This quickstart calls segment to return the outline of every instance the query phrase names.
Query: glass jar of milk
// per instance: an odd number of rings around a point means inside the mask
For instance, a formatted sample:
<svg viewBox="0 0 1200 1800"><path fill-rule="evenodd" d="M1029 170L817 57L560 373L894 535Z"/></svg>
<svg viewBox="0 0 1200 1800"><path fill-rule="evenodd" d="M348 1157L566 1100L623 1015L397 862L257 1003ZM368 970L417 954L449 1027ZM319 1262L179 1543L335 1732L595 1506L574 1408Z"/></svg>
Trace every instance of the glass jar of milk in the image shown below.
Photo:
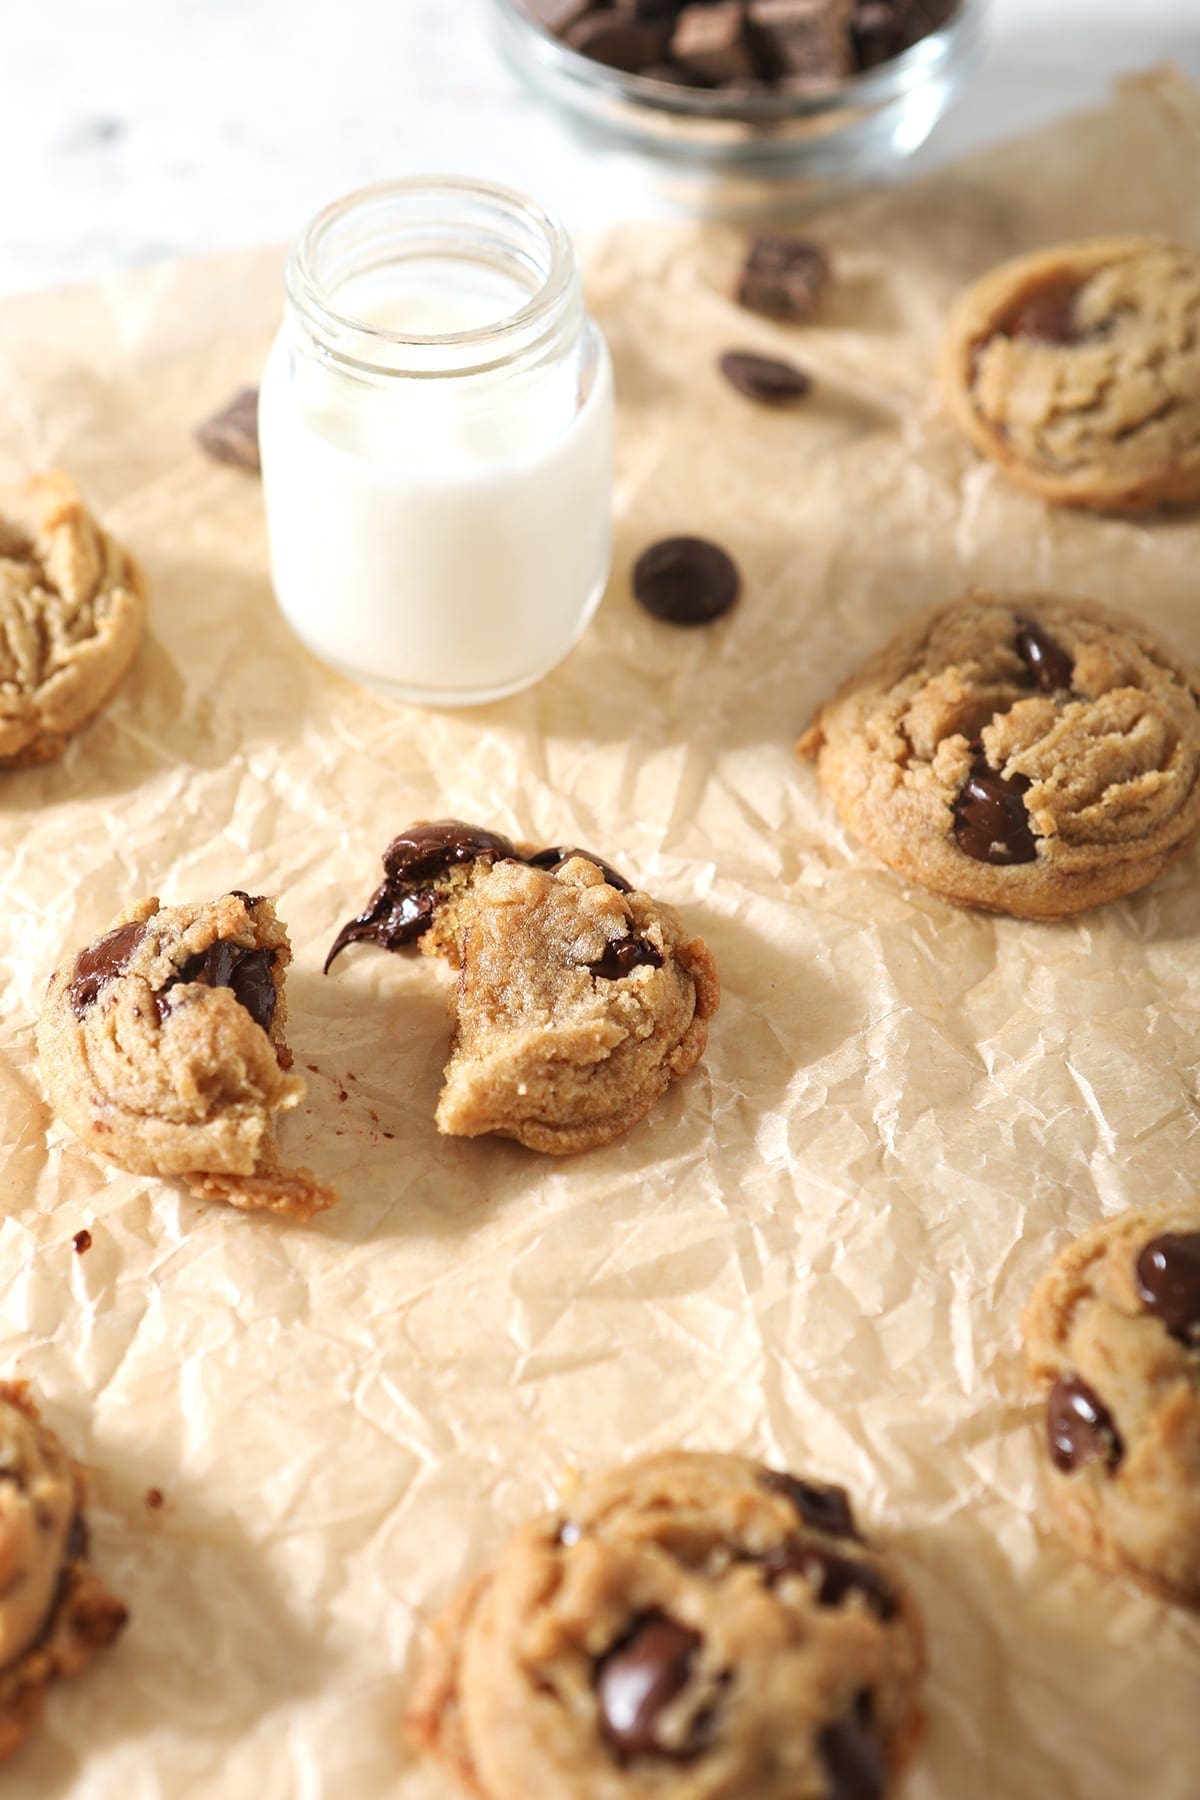
<svg viewBox="0 0 1200 1800"><path fill-rule="evenodd" d="M608 348L587 312L571 243L559 223L521 195L472 180L442 179L380 183L322 211L302 236L287 265L285 316L261 381L259 429L273 584L283 614L309 649L339 671L409 702L464 706L512 694L548 673L575 644L602 596L611 561L613 387Z"/></svg>

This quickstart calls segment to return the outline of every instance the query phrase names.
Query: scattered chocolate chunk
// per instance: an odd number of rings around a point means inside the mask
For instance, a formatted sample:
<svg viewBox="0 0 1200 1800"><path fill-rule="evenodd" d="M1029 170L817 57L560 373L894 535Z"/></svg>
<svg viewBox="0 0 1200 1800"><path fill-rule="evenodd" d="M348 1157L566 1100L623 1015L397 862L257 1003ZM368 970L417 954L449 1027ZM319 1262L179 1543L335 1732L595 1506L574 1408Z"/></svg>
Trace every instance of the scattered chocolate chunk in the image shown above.
<svg viewBox="0 0 1200 1800"><path fill-rule="evenodd" d="M527 859L530 866L552 872L574 857L581 857L593 863L602 873L607 884L622 892L633 892L633 884L594 852L574 846L553 846L532 855Z"/></svg>
<svg viewBox="0 0 1200 1800"><path fill-rule="evenodd" d="M783 232L763 232L751 244L738 284L737 299L746 308L789 323L808 321L816 311L829 276L828 260L823 250L810 240Z"/></svg>
<svg viewBox="0 0 1200 1800"><path fill-rule="evenodd" d="M767 1583L772 1586L787 1576L797 1575L808 1583L822 1606L838 1607L851 1594L860 1593L876 1616L885 1621L892 1619L897 1611L896 1599L888 1583L872 1567L821 1546L798 1544L786 1545L770 1553L762 1560Z"/></svg>
<svg viewBox="0 0 1200 1800"><path fill-rule="evenodd" d="M1035 620L1023 619L1019 621L1016 639L1016 650L1030 671L1038 688L1048 694L1070 689L1073 676L1073 663L1071 657L1046 629Z"/></svg>
<svg viewBox="0 0 1200 1800"><path fill-rule="evenodd" d="M154 997L160 1018L164 1020L171 1008L170 994L180 985L194 983L230 989L237 1000L264 1031L270 1032L277 1002L277 992L272 976L275 954L272 950L249 948L219 940L206 950L188 959Z"/></svg>
<svg viewBox="0 0 1200 1800"><path fill-rule="evenodd" d="M741 583L737 565L719 545L696 537L677 537L659 542L645 551L635 566L632 583L635 597L646 610L663 622L690 627L709 623L730 610L739 598Z"/></svg>
<svg viewBox="0 0 1200 1800"><path fill-rule="evenodd" d="M506 837L453 819L415 825L394 838L383 855L384 880L362 913L341 928L323 964L326 975L336 958L349 943L369 942L392 952L416 941L431 925L437 904L433 884L455 866L483 859L501 860L518 858L516 848Z"/></svg>
<svg viewBox="0 0 1200 1800"><path fill-rule="evenodd" d="M1200 1232L1182 1234L1164 1234L1150 1241L1141 1251L1136 1264L1136 1277L1139 1294L1147 1310L1160 1320L1171 1334L1189 1347L1200 1347Z"/></svg>
<svg viewBox="0 0 1200 1800"><path fill-rule="evenodd" d="M623 939L609 941L601 958L587 966L592 975L602 979L614 980L623 978L642 965L655 968L663 966L663 954L649 941L635 934Z"/></svg>
<svg viewBox="0 0 1200 1800"><path fill-rule="evenodd" d="M259 472L261 468L258 434L258 389L248 387L239 390L227 406L203 423L197 430L196 436L202 448L215 460L252 472Z"/></svg>
<svg viewBox="0 0 1200 1800"><path fill-rule="evenodd" d="M132 923L117 928L79 953L70 989L70 1002L76 1017L81 1018L97 998L103 986L123 973L145 934L145 925Z"/></svg>
<svg viewBox="0 0 1200 1800"><path fill-rule="evenodd" d="M93 1241L91 1232L86 1227L74 1234L72 1241L75 1253L82 1255L90 1249Z"/></svg>
<svg viewBox="0 0 1200 1800"><path fill-rule="evenodd" d="M661 1712L687 1683L692 1659L701 1642L700 1635L659 1614L649 1614L638 1621L631 1633L601 1660L596 1671L596 1688L605 1732L619 1751L626 1756L681 1755L660 1745L657 1732Z"/></svg>
<svg viewBox="0 0 1200 1800"><path fill-rule="evenodd" d="M747 33L746 12L741 0L711 0L707 3L683 5L670 44L670 51L676 62L691 75L715 86L752 78L756 73L756 64Z"/></svg>
<svg viewBox="0 0 1200 1800"><path fill-rule="evenodd" d="M159 1510L165 1505L165 1497L162 1491L154 1486L145 1491L144 1502L148 1510Z"/></svg>
<svg viewBox="0 0 1200 1800"><path fill-rule="evenodd" d="M853 70L853 40L848 30L848 6L841 0L757 0L748 0L747 11L750 29L754 33L760 63L768 79L810 89L832 86Z"/></svg>
<svg viewBox="0 0 1200 1800"><path fill-rule="evenodd" d="M811 378L793 363L747 351L728 351L721 355L718 365L722 374L732 387L748 399L768 406L783 406L805 397L811 391Z"/></svg>
<svg viewBox="0 0 1200 1800"><path fill-rule="evenodd" d="M1103 1461L1111 1471L1118 1467L1124 1455L1124 1446L1111 1415L1092 1389L1077 1376L1064 1376L1054 1382L1047 1403L1047 1436L1050 1456L1055 1468L1068 1474L1093 1461Z"/></svg>
<svg viewBox="0 0 1200 1800"><path fill-rule="evenodd" d="M1042 286L1025 295L998 327L1000 334L1012 338L1027 339L1055 345L1067 345L1077 342L1081 335L1075 319L1075 303L1079 290L1079 280L1073 277Z"/></svg>
<svg viewBox="0 0 1200 1800"><path fill-rule="evenodd" d="M819 1739L820 1753L830 1780L829 1800L882 1800L885 1793L886 1770L882 1754L870 1731L870 1695L859 1695L851 1715L823 1729Z"/></svg>
<svg viewBox="0 0 1200 1800"><path fill-rule="evenodd" d="M962 851L976 860L998 866L1016 865L1035 861L1037 854L1037 843L1030 826L1024 796L1030 786L1029 779L1019 774L1007 778L991 768L984 757L979 754L953 807L953 825L956 842Z"/></svg>
<svg viewBox="0 0 1200 1800"><path fill-rule="evenodd" d="M811 1483L782 1471L764 1470L759 1478L760 1484L767 1491L780 1494L789 1500L802 1522L827 1535L861 1540L846 1491L838 1485Z"/></svg>
<svg viewBox="0 0 1200 1800"><path fill-rule="evenodd" d="M611 12L590 12L564 32L564 40L570 48L604 65L626 73L635 74L661 61L669 41L670 23L628 18Z"/></svg>

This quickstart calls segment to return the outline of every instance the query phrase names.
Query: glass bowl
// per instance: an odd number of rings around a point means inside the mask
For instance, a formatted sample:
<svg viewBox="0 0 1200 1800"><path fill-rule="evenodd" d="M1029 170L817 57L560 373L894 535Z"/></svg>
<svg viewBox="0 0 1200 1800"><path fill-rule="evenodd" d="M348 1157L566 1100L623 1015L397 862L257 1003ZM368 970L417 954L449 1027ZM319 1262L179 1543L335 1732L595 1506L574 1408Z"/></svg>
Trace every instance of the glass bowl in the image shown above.
<svg viewBox="0 0 1200 1800"><path fill-rule="evenodd" d="M656 160L686 199L706 198L734 206L817 200L838 187L888 176L924 142L976 63L982 48L987 0L964 0L950 22L892 59L809 94L761 90L736 92L682 86L609 68L567 47L533 18L521 0L492 0L502 46L511 64L595 145L632 151Z"/></svg>

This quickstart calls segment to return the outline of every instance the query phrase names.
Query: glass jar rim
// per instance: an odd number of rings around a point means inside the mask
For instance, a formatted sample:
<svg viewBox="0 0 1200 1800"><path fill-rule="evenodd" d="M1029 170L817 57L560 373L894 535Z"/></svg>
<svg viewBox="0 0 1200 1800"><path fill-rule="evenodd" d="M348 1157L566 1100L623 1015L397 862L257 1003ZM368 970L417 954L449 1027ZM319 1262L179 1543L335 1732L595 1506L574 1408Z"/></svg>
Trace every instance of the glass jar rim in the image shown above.
<svg viewBox="0 0 1200 1800"><path fill-rule="evenodd" d="M311 219L291 248L285 272L286 296L324 350L338 360L371 372L388 372L391 352L460 354L469 360L451 369L390 369L397 373L478 373L537 350L554 334L578 287L578 275L573 247L567 230L551 212L516 189L462 175L428 175L384 180L363 186L327 205ZM538 284L521 305L482 325L441 333L396 330L339 310L317 274L317 260L333 231L354 213L410 199L445 200L448 221L454 207L481 203L544 246Z"/></svg>

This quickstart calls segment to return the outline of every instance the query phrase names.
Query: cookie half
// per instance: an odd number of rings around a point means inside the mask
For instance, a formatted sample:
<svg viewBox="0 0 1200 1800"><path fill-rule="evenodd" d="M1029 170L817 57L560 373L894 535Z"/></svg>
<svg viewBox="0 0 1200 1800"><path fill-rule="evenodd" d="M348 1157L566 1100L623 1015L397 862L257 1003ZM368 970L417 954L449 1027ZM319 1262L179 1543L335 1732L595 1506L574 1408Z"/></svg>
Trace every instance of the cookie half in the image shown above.
<svg viewBox="0 0 1200 1800"><path fill-rule="evenodd" d="M1051 1498L1060 1526L1079 1552L1103 1569L1127 1574L1169 1600L1200 1609L1200 1200L1130 1212L1083 1235L1060 1255L1032 1294L1023 1319L1030 1377L1044 1402L1044 1440Z"/></svg>
<svg viewBox="0 0 1200 1800"><path fill-rule="evenodd" d="M66 1453L55 1434L43 1424L25 1383L0 1382L0 1761L17 1751L40 1714L46 1689L55 1681L82 1673L97 1652L113 1642L127 1622L126 1608L109 1593L88 1562L88 1532L82 1515L87 1482L83 1471Z"/></svg>
<svg viewBox="0 0 1200 1800"><path fill-rule="evenodd" d="M1112 238L1067 245L1005 263L965 292L949 318L942 358L943 386L950 412L976 445L1024 486L1054 502L1096 509L1132 510L1200 500L1200 250L1143 238Z"/></svg>
<svg viewBox="0 0 1200 1800"><path fill-rule="evenodd" d="M435 1628L408 1719L419 1748L443 1760L481 1800L615 1800L654 1795L690 1800L828 1800L831 1795L883 1800L919 1739L924 1636L916 1606L891 1556L863 1540L844 1490L781 1473L740 1457L678 1451L652 1456L586 1482L567 1504L515 1533L493 1569L468 1586Z"/></svg>
<svg viewBox="0 0 1200 1800"><path fill-rule="evenodd" d="M60 470L33 478L19 488L0 491L0 767L42 763L60 756L68 740L102 709L127 672L141 643L145 616L145 585L133 558L90 516L72 480Z"/></svg>
<svg viewBox="0 0 1200 1800"><path fill-rule="evenodd" d="M696 1065L707 1043L707 1023L720 1003L717 970L703 941L687 936L674 910L641 892L594 854L563 845L540 851L457 820L415 825L392 842L384 857L385 881L359 917L342 927L325 967L352 941L370 941L392 950L418 941L424 953L446 958L459 972L453 998L455 1037L436 1116L439 1129L452 1136L504 1135L546 1154L574 1153L607 1143L640 1120L669 1085Z"/></svg>
<svg viewBox="0 0 1200 1800"><path fill-rule="evenodd" d="M1136 891L1160 874L1200 832L1200 678L1139 621L1089 601L1038 593L999 595L976 593L917 617L851 677L799 742L799 753L815 758L820 779L848 828L889 866L950 900L1026 918L1059 918Z"/></svg>
<svg viewBox="0 0 1200 1800"><path fill-rule="evenodd" d="M284 972L291 958L287 934L269 899L234 892L211 902L168 908L148 898L122 913L104 936L66 959L53 974L38 1028L40 1062L51 1104L89 1150L129 1172L183 1178L198 1195L303 1220L337 1203L337 1195L307 1170L281 1168L274 1136L274 1116L299 1104L306 1090L285 1043Z"/></svg>

